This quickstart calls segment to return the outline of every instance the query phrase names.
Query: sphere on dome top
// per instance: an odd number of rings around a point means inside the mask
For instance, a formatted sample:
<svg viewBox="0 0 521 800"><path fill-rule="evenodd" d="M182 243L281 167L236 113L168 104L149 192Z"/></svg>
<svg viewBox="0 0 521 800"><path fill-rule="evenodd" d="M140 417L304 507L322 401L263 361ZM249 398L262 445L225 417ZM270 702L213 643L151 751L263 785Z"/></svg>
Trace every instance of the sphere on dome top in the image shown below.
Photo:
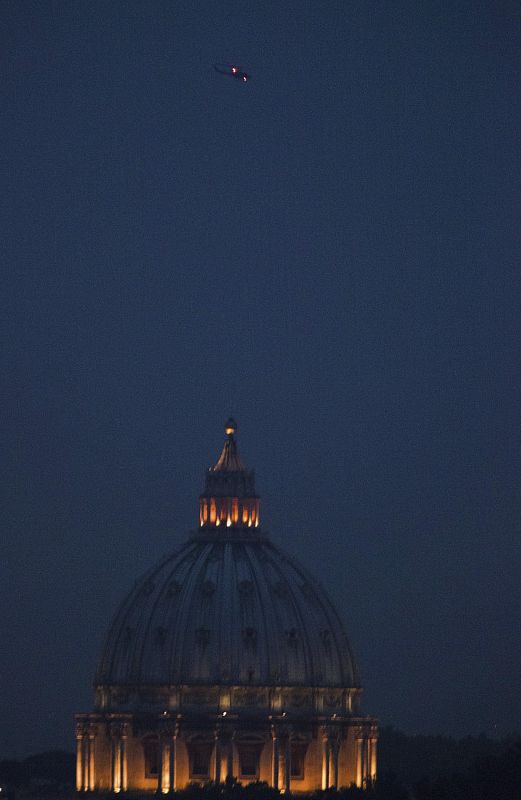
<svg viewBox="0 0 521 800"><path fill-rule="evenodd" d="M235 420L231 417L229 417L225 425L225 431L226 435L231 436L232 436L236 433L237 429L237 424Z"/></svg>

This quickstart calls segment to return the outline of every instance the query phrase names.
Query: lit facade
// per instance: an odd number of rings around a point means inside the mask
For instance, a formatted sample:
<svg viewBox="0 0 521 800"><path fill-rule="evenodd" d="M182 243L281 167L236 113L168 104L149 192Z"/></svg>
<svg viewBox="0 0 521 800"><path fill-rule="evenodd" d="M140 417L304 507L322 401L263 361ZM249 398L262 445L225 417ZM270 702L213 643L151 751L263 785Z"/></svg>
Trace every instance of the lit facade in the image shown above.
<svg viewBox="0 0 521 800"><path fill-rule="evenodd" d="M355 664L341 621L322 587L292 558L276 547L260 526L259 499L255 491L254 473L245 468L238 454L233 419L226 424L226 441L217 463L207 471L205 489L199 500L199 527L179 550L164 559L138 582L117 613L106 640L95 679L95 711L76 715L77 791L151 792L170 793L192 782L221 781L233 776L243 782L264 781L283 790L294 792L367 783L376 777L377 721L360 713L361 688Z"/></svg>

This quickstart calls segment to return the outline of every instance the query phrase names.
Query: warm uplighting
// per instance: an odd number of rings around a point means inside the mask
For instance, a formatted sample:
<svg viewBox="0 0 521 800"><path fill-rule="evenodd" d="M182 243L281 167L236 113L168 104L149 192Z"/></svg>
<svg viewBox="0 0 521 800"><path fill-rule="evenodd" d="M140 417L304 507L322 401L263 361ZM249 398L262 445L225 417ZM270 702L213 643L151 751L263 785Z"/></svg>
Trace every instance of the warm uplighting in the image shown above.
<svg viewBox="0 0 521 800"><path fill-rule="evenodd" d="M199 519L200 527L217 527L224 524L228 528L236 526L259 527L259 502L257 498L222 497L200 498Z"/></svg>

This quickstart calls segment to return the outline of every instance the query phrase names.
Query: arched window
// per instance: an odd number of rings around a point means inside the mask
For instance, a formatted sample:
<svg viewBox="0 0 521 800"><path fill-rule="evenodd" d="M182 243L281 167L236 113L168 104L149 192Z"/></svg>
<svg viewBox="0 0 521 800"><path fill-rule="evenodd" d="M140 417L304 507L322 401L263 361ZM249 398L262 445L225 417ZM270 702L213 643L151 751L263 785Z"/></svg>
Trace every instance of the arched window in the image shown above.
<svg viewBox="0 0 521 800"><path fill-rule="evenodd" d="M303 779L305 770L305 758L308 746L308 741L295 739L291 743L291 778L296 779Z"/></svg>
<svg viewBox="0 0 521 800"><path fill-rule="evenodd" d="M153 738L148 738L143 741L145 773L145 778L157 778L159 765L159 753L157 740Z"/></svg>
<svg viewBox="0 0 521 800"><path fill-rule="evenodd" d="M213 747L213 741L210 741L198 738L194 738L187 744L189 756L190 778L210 778L210 766Z"/></svg>
<svg viewBox="0 0 521 800"><path fill-rule="evenodd" d="M254 781L259 779L260 769L260 758L263 747L263 741L253 737L241 739L237 741L237 747L239 758L239 767L240 777L247 780Z"/></svg>

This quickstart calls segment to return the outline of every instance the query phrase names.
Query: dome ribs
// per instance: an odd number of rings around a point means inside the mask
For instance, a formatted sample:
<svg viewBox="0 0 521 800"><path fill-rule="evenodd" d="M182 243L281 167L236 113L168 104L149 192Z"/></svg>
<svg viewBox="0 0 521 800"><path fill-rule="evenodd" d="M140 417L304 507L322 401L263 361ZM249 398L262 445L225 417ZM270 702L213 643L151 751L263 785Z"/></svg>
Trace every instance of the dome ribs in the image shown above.
<svg viewBox="0 0 521 800"><path fill-rule="evenodd" d="M259 615L257 645L257 658L259 666L257 679L259 683L270 686L273 669L272 652L273 654L273 645L269 632L276 629L277 619L273 612L273 606L268 590L268 584L266 580L263 565L267 562L259 557L264 551L264 546L261 542L249 546L246 550L250 567L254 594ZM264 662L261 660L264 653Z"/></svg>
<svg viewBox="0 0 521 800"><path fill-rule="evenodd" d="M227 542L220 546L223 548L222 572L220 585L222 585L219 622L220 638L220 646L218 667L219 671L219 681L226 684L233 672L233 653L232 626L227 624L227 618L234 619L236 615L236 610L234 606L234 593L233 589L236 578L235 569L235 563L233 557L233 544Z"/></svg>
<svg viewBox="0 0 521 800"><path fill-rule="evenodd" d="M179 560L182 560L185 554L181 551L172 558L162 562L155 571L149 575L148 582L153 582L155 587L158 583L162 587L155 590L156 595L152 605L151 611L148 611L148 601L142 605L140 617L144 617L146 610L148 614L148 622L143 622L142 645L140 650L135 652L135 662L134 666L135 682L154 683L154 677L153 663L157 656L157 652L154 647L154 629L163 626L157 616L157 608L165 589L164 581L160 583L158 578L163 568L169 567L169 572L172 568L170 564L178 565ZM152 599L153 592L145 593L146 597Z"/></svg>
<svg viewBox="0 0 521 800"><path fill-rule="evenodd" d="M287 678L290 683L305 685L313 685L314 680L313 660L309 638L308 623L303 614L292 585L294 581L288 571L287 567L294 571L293 566L286 557L280 558L280 550L277 559L273 559L273 566L286 590L285 594L289 601L294 619L294 625L289 618L284 628L286 658L288 670ZM285 567L284 572L282 568L283 562ZM287 608L287 603L282 607Z"/></svg>
<svg viewBox="0 0 521 800"><path fill-rule="evenodd" d="M353 687L359 686L358 672L342 625L328 596L307 571L276 546L266 540L240 541L220 540L190 540L183 549L145 574L122 604L110 629L96 675L96 686L113 685L203 683L238 685L295 685ZM197 631L207 630L204 643Z"/></svg>
<svg viewBox="0 0 521 800"><path fill-rule="evenodd" d="M193 547L195 557L192 565L185 580L182 600L176 620L176 636L172 653L171 672L171 682L183 682L186 674L191 674L198 682L200 679L199 659L195 657L198 650L195 640L197 628L203 627L202 623L197 617L197 601L196 597L208 556L211 552L212 546L208 544Z"/></svg>

